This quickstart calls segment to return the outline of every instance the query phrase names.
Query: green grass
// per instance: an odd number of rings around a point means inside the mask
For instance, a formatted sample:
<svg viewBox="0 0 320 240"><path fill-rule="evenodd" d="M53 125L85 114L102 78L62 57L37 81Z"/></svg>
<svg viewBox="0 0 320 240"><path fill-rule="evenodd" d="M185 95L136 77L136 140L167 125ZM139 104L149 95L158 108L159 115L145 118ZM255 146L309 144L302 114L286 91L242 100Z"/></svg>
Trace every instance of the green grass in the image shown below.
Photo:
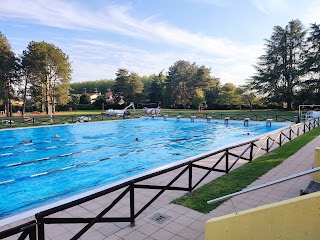
<svg viewBox="0 0 320 240"><path fill-rule="evenodd" d="M206 110L205 114L212 116L213 119L224 119L226 115L232 118L232 119L241 120L245 117L249 117L253 120L264 121L268 118L274 118L275 121L293 121L293 116L298 114L296 112L282 111L256 110ZM39 126L50 123L50 116L43 113L39 114L27 113L25 116L35 118L36 120L34 124L32 122L24 123L22 122L22 118L16 114L12 117L8 118L4 116L0 116L0 129L7 128L23 127L34 126ZM75 110L71 112L67 111L57 112L53 115L57 124L68 122L75 121L76 117L83 116L92 116L92 121L102 121L101 113L105 113L105 111L99 110ZM198 110L182 109L161 109L161 115L167 115L170 117L176 117L177 115L181 115L184 117L189 117L193 115L199 116ZM143 109L136 109L134 112L133 109L129 109L130 113L129 118L138 118L144 115ZM2 119L11 119L15 122L11 125L1 123ZM105 118L104 116L103 120L108 120L121 119L123 118L111 117Z"/></svg>
<svg viewBox="0 0 320 240"><path fill-rule="evenodd" d="M192 192L187 194L180 198L174 200L172 203L178 204L195 210L203 213L207 213L219 206L223 201L218 202L211 204L207 204L207 201L213 199L227 195L241 190L281 163L315 138L320 135L320 127L318 127L272 151L268 154L262 156L236 169L231 171L228 175L224 175L208 183Z"/></svg>

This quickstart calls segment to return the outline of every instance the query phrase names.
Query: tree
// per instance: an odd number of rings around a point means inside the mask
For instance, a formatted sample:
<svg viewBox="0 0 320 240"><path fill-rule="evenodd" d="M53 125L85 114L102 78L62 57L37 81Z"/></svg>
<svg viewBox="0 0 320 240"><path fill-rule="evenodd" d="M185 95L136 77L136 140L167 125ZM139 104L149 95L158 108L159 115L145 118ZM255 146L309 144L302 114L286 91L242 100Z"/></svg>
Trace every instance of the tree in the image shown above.
<svg viewBox="0 0 320 240"><path fill-rule="evenodd" d="M141 101L143 88L143 84L139 75L135 73L131 72L129 76L128 88L128 92L126 93L125 97L128 102L136 102Z"/></svg>
<svg viewBox="0 0 320 240"><path fill-rule="evenodd" d="M242 91L233 84L231 83L227 83L222 86L221 91L219 95L219 101L220 105L225 107L229 109L231 109L235 106L237 106L241 105L241 100L240 96L242 92Z"/></svg>
<svg viewBox="0 0 320 240"><path fill-rule="evenodd" d="M210 69L203 66L199 67L195 62L191 64L187 61L180 60L175 62L173 66L169 67L168 75L165 82L165 86L166 92L165 91L166 100L168 105L175 108L178 107L189 108L192 104L193 96L197 94L196 91L200 90L204 92L209 90L215 83L215 78L210 76Z"/></svg>
<svg viewBox="0 0 320 240"><path fill-rule="evenodd" d="M292 109L293 100L296 94L296 90L301 84L304 73L303 69L305 44L304 44L306 32L303 26L299 20L293 20L284 28L279 26L275 26L270 40L266 40L265 49L265 54L259 57L259 63L255 66L256 74L252 76L249 82L253 89L257 90L260 93L266 95L270 101L279 102L286 102L289 109Z"/></svg>
<svg viewBox="0 0 320 240"><path fill-rule="evenodd" d="M81 82L71 83L71 93L77 94L81 94L83 93L83 89L85 88L87 92L91 93L95 91L97 89L99 92L104 93L108 92L108 89L113 89L113 88L115 81L116 80L110 79L99 79L101 80L87 81Z"/></svg>
<svg viewBox="0 0 320 240"><path fill-rule="evenodd" d="M99 96L94 100L93 105L94 105L96 109L101 109L105 110L103 108L105 107L107 102L106 100L107 100L105 95L101 95Z"/></svg>
<svg viewBox="0 0 320 240"><path fill-rule="evenodd" d="M121 68L117 71L115 80L114 89L115 95L118 100L123 98L128 102L133 101L138 101L141 99L143 87L143 84L139 75L135 73L130 73L130 75L128 70L123 68Z"/></svg>
<svg viewBox="0 0 320 240"><path fill-rule="evenodd" d="M124 96L126 95L128 91L129 81L129 72L128 70L124 68L120 68L116 73L116 77L114 87L114 91L116 95L120 95Z"/></svg>
<svg viewBox="0 0 320 240"><path fill-rule="evenodd" d="M154 76L151 82L150 89L149 98L151 103L163 102L164 95L165 81L166 78L162 71L157 75L154 75Z"/></svg>
<svg viewBox="0 0 320 240"><path fill-rule="evenodd" d="M7 117L8 116L12 116L11 104L11 100L13 96L14 88L13 90L13 85L18 78L17 73L18 70L17 65L17 60L15 56L15 55L11 49L11 46L9 42L5 36L0 32L0 100L3 100L5 104Z"/></svg>
<svg viewBox="0 0 320 240"><path fill-rule="evenodd" d="M56 103L62 104L66 104L70 98L69 94L71 75L71 65L69 61L69 57L60 49L52 44L44 42L35 42L33 41L28 44L27 50L23 52L22 59L22 66L25 78L25 90L27 90L27 84L30 84L30 94L38 103L39 101L42 110L44 109L48 113L49 109L49 105L52 105L54 111Z"/></svg>
<svg viewBox="0 0 320 240"><path fill-rule="evenodd" d="M193 97L192 101L192 105L196 108L198 108L199 104L205 102L206 102L205 95L203 91L204 90L198 89L197 88L196 93Z"/></svg>
<svg viewBox="0 0 320 240"><path fill-rule="evenodd" d="M80 97L79 104L91 104L91 98L89 94L85 93L83 93Z"/></svg>
<svg viewBox="0 0 320 240"><path fill-rule="evenodd" d="M320 25L315 24L311 24L309 37L307 39L307 46L305 63L304 68L306 72L306 79L302 87L298 97L299 103L304 103L315 104L319 103L320 95L320 37Z"/></svg>

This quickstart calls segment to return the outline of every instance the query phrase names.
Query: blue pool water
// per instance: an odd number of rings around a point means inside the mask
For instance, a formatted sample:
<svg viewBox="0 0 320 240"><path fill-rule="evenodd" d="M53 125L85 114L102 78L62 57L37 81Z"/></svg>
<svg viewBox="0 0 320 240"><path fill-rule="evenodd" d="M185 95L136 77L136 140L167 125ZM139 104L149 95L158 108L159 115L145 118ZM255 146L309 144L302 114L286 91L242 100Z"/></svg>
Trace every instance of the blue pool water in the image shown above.
<svg viewBox="0 0 320 240"><path fill-rule="evenodd" d="M15 214L85 191L132 176L139 173L202 153L232 143L238 142L282 128L288 125L287 123L272 123L272 127L267 127L265 122L250 122L248 126L244 126L242 121L231 121L227 126L221 121L212 121L208 123L204 120L196 120L192 122L188 119L169 119L165 121L159 118L154 120L150 119L124 120L105 122L19 129L13 130L0 130L0 219ZM24 139L33 141L30 143L21 143ZM51 138L57 133L61 138ZM249 135L242 135L249 132Z"/></svg>

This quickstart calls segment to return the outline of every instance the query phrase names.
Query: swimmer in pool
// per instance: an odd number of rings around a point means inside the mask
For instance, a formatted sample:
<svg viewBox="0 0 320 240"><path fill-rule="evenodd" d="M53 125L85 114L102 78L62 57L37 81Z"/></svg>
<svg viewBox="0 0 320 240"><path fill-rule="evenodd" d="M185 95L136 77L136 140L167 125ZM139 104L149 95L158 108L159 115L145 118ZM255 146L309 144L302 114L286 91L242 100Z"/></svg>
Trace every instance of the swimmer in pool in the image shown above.
<svg viewBox="0 0 320 240"><path fill-rule="evenodd" d="M57 134L56 134L51 137L53 138L57 138L61 137Z"/></svg>
<svg viewBox="0 0 320 240"><path fill-rule="evenodd" d="M22 140L21 143L31 143L33 141L31 140Z"/></svg>

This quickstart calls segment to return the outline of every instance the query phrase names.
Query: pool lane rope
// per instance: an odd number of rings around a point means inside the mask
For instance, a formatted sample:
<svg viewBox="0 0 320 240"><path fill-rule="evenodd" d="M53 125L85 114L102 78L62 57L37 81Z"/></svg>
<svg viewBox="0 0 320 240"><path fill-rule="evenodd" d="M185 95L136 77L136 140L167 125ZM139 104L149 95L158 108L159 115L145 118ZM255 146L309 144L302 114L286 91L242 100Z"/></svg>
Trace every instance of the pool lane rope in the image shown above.
<svg viewBox="0 0 320 240"><path fill-rule="evenodd" d="M76 145L75 143L68 144L66 144L59 146L54 146L42 148L35 149L31 149L19 152L13 153L6 153L0 154L0 158L1 157L9 156L15 154L23 154L27 152L31 152L44 150L48 149L61 148L68 146ZM78 144L86 144L95 142L100 141L105 141L113 139L114 137L111 138L97 139L89 141L90 142L81 142L77 143L78 146ZM118 147L125 146L129 143L123 143L125 144L111 145L112 146L104 145L99 146L101 147ZM191 129L193 130L185 131L183 132L203 132L203 129ZM9 164L2 166L0 166L0 169L4 167L11 166L22 165L24 164L16 164L12 163L14 164ZM30 160L32 161L27 161L24 163L28 164L26 163L38 162L35 160ZM125 135L124 137L136 136L136 134ZM167 135L168 136L174 136L179 134L177 133L173 133L175 134ZM51 141L54 142L61 141L67 139L62 139L60 140ZM77 152L74 152L74 154L81 153L83 152L81 151ZM157 138L155 137L154 138L150 138L147 140L152 140ZM60 156L54 156L51 158L55 158ZM29 144L27 145L31 145L33 144ZM41 143L36 143L39 144ZM97 149L92 149L95 150Z"/></svg>
<svg viewBox="0 0 320 240"><path fill-rule="evenodd" d="M28 179L42 176L58 172L64 171L69 169L81 167L100 162L114 158L123 156L151 149L158 148L161 146L169 146L173 144L169 142L169 143L155 145L147 149L140 149L125 153L123 153L108 157L101 159L75 164L61 168L48 171L31 175L8 180L7 180L0 182L0 186L6 184L24 180ZM28 163L48 160L54 158L68 156L78 153L89 151L94 151L92 150L85 150L77 152L64 154L52 157L47 157L30 161L28 161ZM174 143L185 141L204 135L195 135L189 138L184 138L175 140ZM21 163L10 164L5 166L8 167L17 166L26 164L25 162L21 162ZM179 153L174 153L171 155L182 155ZM155 162L158 162L162 160L159 160ZM136 167L140 167L142 166L138 166ZM129 171L133 171L132 169ZM100 146L99 149L101 148ZM95 149L96 150L99 148ZM187 151L182 151L185 152Z"/></svg>

